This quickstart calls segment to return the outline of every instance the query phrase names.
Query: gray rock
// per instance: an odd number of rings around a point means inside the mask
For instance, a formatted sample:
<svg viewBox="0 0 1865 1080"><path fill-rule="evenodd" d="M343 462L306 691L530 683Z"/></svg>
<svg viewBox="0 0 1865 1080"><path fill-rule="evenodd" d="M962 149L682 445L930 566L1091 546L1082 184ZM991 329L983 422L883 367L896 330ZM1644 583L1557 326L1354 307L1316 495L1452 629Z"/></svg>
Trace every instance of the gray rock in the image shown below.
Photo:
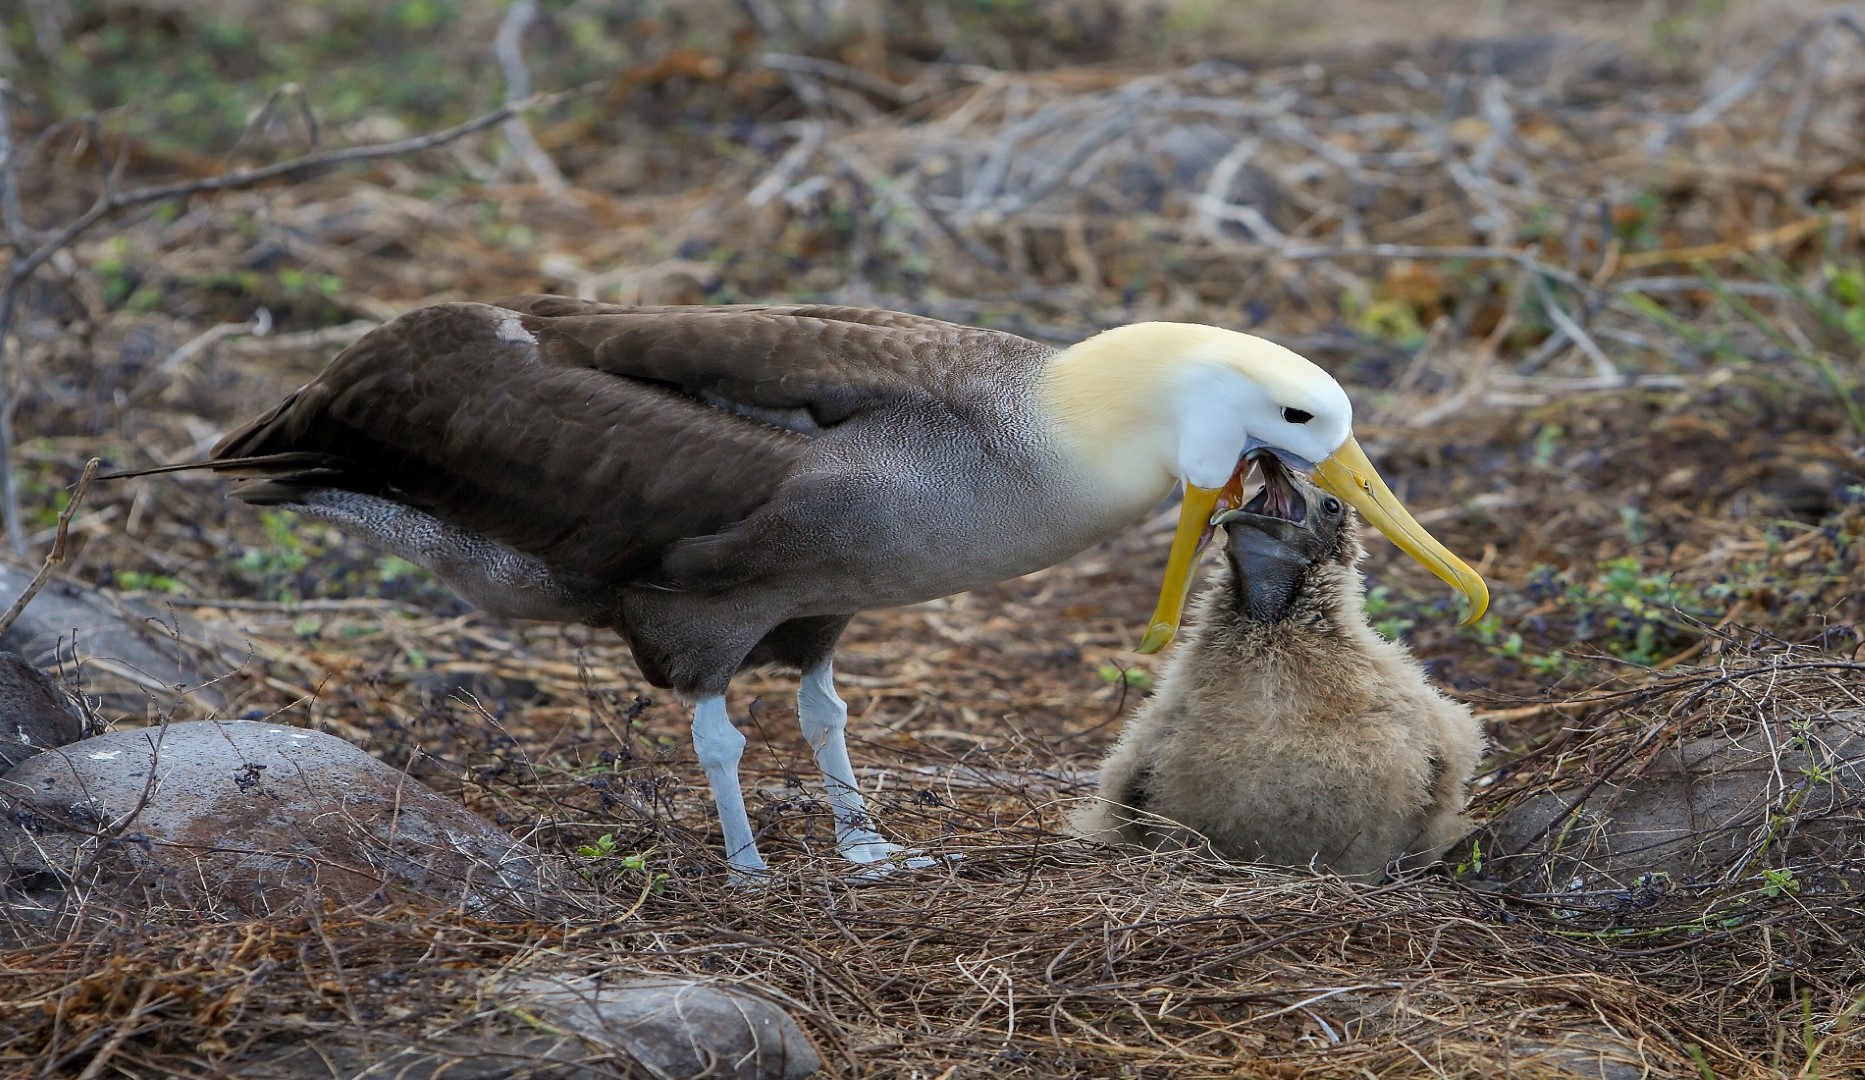
<svg viewBox="0 0 1865 1080"><path fill-rule="evenodd" d="M1571 1031L1552 1043L1522 1047L1509 1057L1507 1064L1509 1070L1520 1076L1540 1075L1537 1066L1552 1077L1572 1077L1576 1080L1639 1080L1656 1075L1657 1067L1636 1045L1614 1035Z"/></svg>
<svg viewBox="0 0 1865 1080"><path fill-rule="evenodd" d="M530 917L564 912L568 883L556 864L464 808L332 735L268 723L199 721L102 735L37 755L0 778L0 881L9 875L43 910L56 911L84 898L87 911L168 908L252 916L315 904L419 901L455 905L483 917Z"/></svg>
<svg viewBox="0 0 1865 1080"><path fill-rule="evenodd" d="M233 1080L358 1080L383 1077L399 1080L615 1080L646 1075L640 1068L593 1049L579 1037L564 1035L522 1035L490 1032L414 1042L371 1033L335 1033L265 1052L231 1066L225 1074Z"/></svg>
<svg viewBox="0 0 1865 1080"><path fill-rule="evenodd" d="M482 987L483 998L502 1004L507 1012L441 1038L415 1041L367 1031L333 1033L262 1053L228 1070L238 1080L339 1080L381 1075L413 1080L511 1080L523 1077L556 1080L603 1080L607 1078L799 1080L821 1068L820 1058L804 1031L785 1010L747 987L672 977L649 977L601 982L586 978L540 976Z"/></svg>
<svg viewBox="0 0 1865 1080"><path fill-rule="evenodd" d="M1454 1035L1449 1035L1422 1049L1427 1059L1464 1061L1490 1058L1496 1077L1532 1077L1541 1080L1637 1080L1668 1075L1669 1062L1654 1059L1633 1042L1599 1026L1535 1036L1511 1032L1513 1018L1493 1016L1474 1021Z"/></svg>
<svg viewBox="0 0 1865 1080"><path fill-rule="evenodd" d="M517 996L506 1004L525 1008L557 1028L574 1032L593 1043L629 1057L657 1078L728 1077L738 1080L799 1080L821 1068L820 1057L796 1020L769 999L730 985L667 977L649 977L615 981L587 979L532 978L512 984Z"/></svg>
<svg viewBox="0 0 1865 1080"><path fill-rule="evenodd" d="M1853 712L1682 741L1662 749L1637 775L1609 779L1591 790L1578 786L1539 795L1514 805L1479 831L1483 875L1517 888L1548 892L1628 889L1660 880L1705 882L1790 864L1822 869L1865 866L1865 712ZM1447 856L1447 862L1469 861L1467 845L1463 854Z"/></svg>
<svg viewBox="0 0 1865 1080"><path fill-rule="evenodd" d="M0 775L38 752L75 742L84 736L84 721L69 697L52 678L15 653L0 652Z"/></svg>
<svg viewBox="0 0 1865 1080"><path fill-rule="evenodd" d="M210 710L225 705L224 697L210 681L244 663L247 651L236 642L223 641L197 623L168 612L54 579L39 593L0 639L0 649L16 652L41 669L69 668L81 660L88 693L98 698L106 712L141 716L149 713L152 699L166 706L184 687L188 700ZM0 611L11 604L29 584L34 574L0 563Z"/></svg>

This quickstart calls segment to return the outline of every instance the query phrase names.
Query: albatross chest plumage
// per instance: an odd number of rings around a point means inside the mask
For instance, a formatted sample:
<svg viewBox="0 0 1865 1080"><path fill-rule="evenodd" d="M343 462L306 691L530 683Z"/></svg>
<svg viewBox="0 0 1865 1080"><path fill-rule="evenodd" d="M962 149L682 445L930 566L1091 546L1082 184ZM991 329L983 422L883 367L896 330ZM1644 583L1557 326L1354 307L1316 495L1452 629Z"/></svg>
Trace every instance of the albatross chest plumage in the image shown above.
<svg viewBox="0 0 1865 1080"><path fill-rule="evenodd" d="M717 799L734 868L761 869L735 774L743 739L726 718L723 695L734 671L767 660L804 669L798 713L830 789L842 853L865 862L899 851L868 827L842 739L846 710L832 688L833 645L853 612L935 598L1052 565L1143 516L1183 481L1188 494L1149 648L1170 638L1213 509L1235 504L1251 453L1272 452L1325 480L1480 605L1480 581L1411 522L1357 451L1346 394L1313 363L1260 339L1210 327L1140 323L1059 351L1021 337L899 313L828 306L633 308L539 295L491 304L445 304L415 310L370 333L279 406L223 439L209 460L156 470L207 467L248 481L237 496L324 517L433 570L471 601L494 612L615 627L628 641L646 678L695 700L694 741Z"/></svg>

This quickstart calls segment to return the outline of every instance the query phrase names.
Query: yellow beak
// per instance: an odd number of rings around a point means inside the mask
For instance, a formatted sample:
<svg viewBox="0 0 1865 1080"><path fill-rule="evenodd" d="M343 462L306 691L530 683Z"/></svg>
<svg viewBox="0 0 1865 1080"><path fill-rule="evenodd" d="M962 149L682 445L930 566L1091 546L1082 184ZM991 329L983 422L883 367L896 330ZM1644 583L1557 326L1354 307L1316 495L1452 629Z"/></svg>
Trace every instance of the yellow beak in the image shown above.
<svg viewBox="0 0 1865 1080"><path fill-rule="evenodd" d="M1172 640L1176 633L1191 586L1193 569L1197 556L1211 535L1211 521L1223 490L1206 488L1186 483L1174 541L1169 554L1165 578L1153 617L1137 652L1144 654L1156 653Z"/></svg>
<svg viewBox="0 0 1865 1080"><path fill-rule="evenodd" d="M1488 590L1481 576L1432 537L1408 512L1387 487L1352 435L1339 449L1316 467L1312 478L1317 485L1355 507L1365 519L1402 549L1467 598L1470 608L1461 625L1470 625L1482 617L1489 604Z"/></svg>

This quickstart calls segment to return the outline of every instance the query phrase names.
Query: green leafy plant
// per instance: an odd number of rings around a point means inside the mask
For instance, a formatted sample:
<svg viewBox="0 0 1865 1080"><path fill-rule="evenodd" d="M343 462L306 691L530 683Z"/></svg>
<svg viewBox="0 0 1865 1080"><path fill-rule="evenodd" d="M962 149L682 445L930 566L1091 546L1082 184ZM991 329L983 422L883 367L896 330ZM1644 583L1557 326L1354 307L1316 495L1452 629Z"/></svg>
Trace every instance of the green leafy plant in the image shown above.
<svg viewBox="0 0 1865 1080"><path fill-rule="evenodd" d="M1849 265L1829 265L1826 271L1826 297L1836 308L1836 318L1839 326L1857 340L1865 342L1865 266L1855 262Z"/></svg>
<svg viewBox="0 0 1865 1080"><path fill-rule="evenodd" d="M1544 423L1538 427L1532 444L1531 459L1535 465L1544 467L1552 465L1559 451L1565 430L1560 424Z"/></svg>
<svg viewBox="0 0 1865 1080"><path fill-rule="evenodd" d="M614 856L618 850L613 834L605 833L598 837L593 843L580 846L576 849L579 856L591 859L604 859Z"/></svg>
<svg viewBox="0 0 1865 1080"><path fill-rule="evenodd" d="M575 853L591 863L583 869L584 877L592 879L598 876L637 873L645 875L637 907L651 892L658 892L671 875L664 871L650 870L648 861L656 852L651 848L642 852L622 853L613 834L605 832L591 843L579 846Z"/></svg>
<svg viewBox="0 0 1865 1080"><path fill-rule="evenodd" d="M262 596L276 600L298 599L298 592L294 577L306 568L310 560L310 555L294 524L295 518L286 512L269 510L260 515L267 534L267 544L262 547L247 548L240 553L234 564L236 570L254 584Z"/></svg>
<svg viewBox="0 0 1865 1080"><path fill-rule="evenodd" d="M1657 226L1663 215L1664 199L1659 193L1647 191L1639 193L1626 202L1615 207L1612 216L1614 231L1627 250L1637 251L1661 247L1661 242Z"/></svg>
<svg viewBox="0 0 1865 1080"><path fill-rule="evenodd" d="M1831 394L1856 434L1865 435L1865 406L1860 403L1857 382L1842 369L1835 353L1803 336L1799 341L1780 327L1778 319L1770 318L1705 265L1699 269L1720 303L1756 330L1774 347L1803 366ZM1827 329L1839 331L1851 346L1865 345L1865 335L1854 332L1852 326L1865 320L1858 307L1848 308L1833 301L1829 276L1826 296L1810 289L1782 263L1748 262L1748 268L1812 313ZM1850 296L1850 279L1840 289Z"/></svg>
<svg viewBox="0 0 1865 1080"><path fill-rule="evenodd" d="M175 594L184 591L178 581L171 576L162 573L128 570L115 573L115 584L117 589L124 591L157 592Z"/></svg>
<svg viewBox="0 0 1865 1080"><path fill-rule="evenodd" d="M1425 341L1426 331L1417 311L1412 304L1401 298L1356 299L1352 291L1343 295L1342 304L1344 320L1365 337L1405 348L1416 348Z"/></svg>
<svg viewBox="0 0 1865 1080"><path fill-rule="evenodd" d="M1520 632L1514 630L1501 635L1496 615L1489 615L1476 626L1479 636L1496 656L1521 663L1537 674L1548 676L1558 676L1572 669L1573 664L1560 649L1541 652L1529 648Z"/></svg>
<svg viewBox="0 0 1865 1080"><path fill-rule="evenodd" d="M1416 620L1403 611L1389 588L1383 584L1374 586L1367 591L1363 601L1363 609L1375 631L1388 641L1398 641L1416 625Z"/></svg>
<svg viewBox="0 0 1865 1080"><path fill-rule="evenodd" d="M472 101L472 74L432 44L461 14L457 0L419 0L379 5L338 0L307 16L289 30L224 5L185 5L156 14L153 9L115 8L95 0L72 0L75 28L49 57L30 39L32 20L13 20L5 32L25 64L28 84L63 116L104 112L134 101L162 113L169 121L148 135L156 150L235 144L274 87L288 83L316 87L317 109L326 122L344 123L366 113L386 112L423 125L458 119Z"/></svg>
<svg viewBox="0 0 1865 1080"><path fill-rule="evenodd" d="M1123 668L1113 664L1102 664L1098 670L1099 676L1106 682L1116 685L1124 685L1135 690L1147 693L1154 687L1154 677L1150 672L1140 668Z"/></svg>
<svg viewBox="0 0 1865 1080"><path fill-rule="evenodd" d="M1705 357L1756 380L1785 387L1812 382L1826 392L1854 433L1865 436L1865 414L1857 360L1865 348L1865 270L1857 260L1825 262L1815 271L1797 270L1783 261L1750 258L1741 263L1751 279L1744 288L1731 283L1707 263L1697 263L1696 270L1711 301L1701 313L1686 315L1670 309L1651 297L1629 292L1623 299L1627 308L1649 319Z"/></svg>
<svg viewBox="0 0 1865 1080"><path fill-rule="evenodd" d="M1626 556L1604 562L1590 580L1574 581L1555 575L1562 585L1561 605L1574 616L1574 635L1577 640L1591 642L1613 655L1636 664L1652 664L1686 647L1702 633L1699 621L1710 618L1718 607L1707 595L1675 584L1669 572L1648 570L1635 556Z"/></svg>
<svg viewBox="0 0 1865 1080"><path fill-rule="evenodd" d="M1481 873L1484 865L1484 859L1480 840L1472 839L1467 856L1459 862L1454 871L1454 877L1462 877L1470 874Z"/></svg>

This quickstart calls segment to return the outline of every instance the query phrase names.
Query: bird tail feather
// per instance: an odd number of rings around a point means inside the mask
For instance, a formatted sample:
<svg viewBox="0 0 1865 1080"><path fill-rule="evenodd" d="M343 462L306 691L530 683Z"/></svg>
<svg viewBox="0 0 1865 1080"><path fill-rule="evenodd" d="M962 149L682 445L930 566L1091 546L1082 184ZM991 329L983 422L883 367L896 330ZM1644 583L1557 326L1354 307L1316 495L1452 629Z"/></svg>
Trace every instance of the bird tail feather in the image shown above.
<svg viewBox="0 0 1865 1080"><path fill-rule="evenodd" d="M318 474L334 475L347 471L349 463L344 459L331 454L308 451L294 451L240 457L214 458L100 474L96 480L112 480L207 469L239 479L256 478L309 478Z"/></svg>

